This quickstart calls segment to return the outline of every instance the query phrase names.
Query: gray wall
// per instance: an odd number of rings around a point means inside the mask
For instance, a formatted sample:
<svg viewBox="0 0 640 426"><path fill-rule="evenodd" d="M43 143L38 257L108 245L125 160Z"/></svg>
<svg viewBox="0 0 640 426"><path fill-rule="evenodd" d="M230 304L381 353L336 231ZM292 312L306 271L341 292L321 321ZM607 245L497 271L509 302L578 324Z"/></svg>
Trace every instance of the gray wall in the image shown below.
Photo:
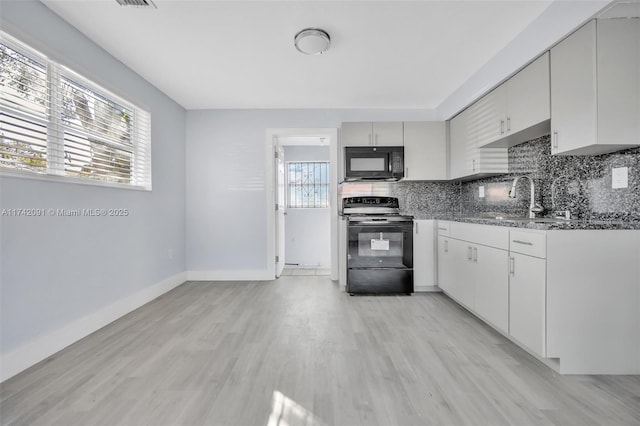
<svg viewBox="0 0 640 426"><path fill-rule="evenodd" d="M184 243L185 239L185 110L82 35L38 1L2 1L2 25L3 29L120 95L149 109L152 117L152 158L153 188L152 192L18 178L0 177L0 207L4 209L19 208L128 208L130 213L129 217L0 217L1 342L3 355L52 332L68 326L110 305L144 291L153 285L185 271Z"/></svg>
<svg viewBox="0 0 640 426"><path fill-rule="evenodd" d="M408 121L431 120L434 112L427 110L198 110L187 112L187 177L186 190L187 220L186 259L188 271L227 271L226 276L243 276L267 269L267 228L265 183L266 169L266 128L338 128L343 121Z"/></svg>
<svg viewBox="0 0 640 426"><path fill-rule="evenodd" d="M315 266L323 268L330 268L331 249L330 208L317 208L295 209L289 208L285 217L285 264L304 266ZM284 161L330 161L329 146L284 146Z"/></svg>

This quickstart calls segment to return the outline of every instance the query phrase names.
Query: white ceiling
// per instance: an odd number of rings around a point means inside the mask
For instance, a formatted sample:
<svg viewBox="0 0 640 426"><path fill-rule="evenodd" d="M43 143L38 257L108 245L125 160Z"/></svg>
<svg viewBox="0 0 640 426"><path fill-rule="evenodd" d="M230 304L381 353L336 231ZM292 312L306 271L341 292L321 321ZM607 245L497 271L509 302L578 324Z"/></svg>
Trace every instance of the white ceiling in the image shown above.
<svg viewBox="0 0 640 426"><path fill-rule="evenodd" d="M434 109L544 12L553 1L494 0L449 1L280 1L154 0L157 9L119 6L115 0L40 0L48 7L114 56L187 109L226 108L379 108ZM325 55L309 56L300 54L293 46L293 36L305 27L320 27L331 35L332 45Z"/></svg>

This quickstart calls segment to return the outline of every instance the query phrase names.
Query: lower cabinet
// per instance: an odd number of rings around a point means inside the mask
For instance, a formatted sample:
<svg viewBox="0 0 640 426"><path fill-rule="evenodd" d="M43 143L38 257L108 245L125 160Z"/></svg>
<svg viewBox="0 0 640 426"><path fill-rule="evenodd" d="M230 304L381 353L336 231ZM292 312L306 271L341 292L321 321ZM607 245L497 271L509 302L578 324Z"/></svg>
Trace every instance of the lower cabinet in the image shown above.
<svg viewBox="0 0 640 426"><path fill-rule="evenodd" d="M472 258L472 249L468 242L455 239L450 239L451 267L451 272L450 276L451 280L448 294L469 309L473 309L474 293L473 285L475 269Z"/></svg>
<svg viewBox="0 0 640 426"><path fill-rule="evenodd" d="M460 224L452 223L452 233L456 238L439 235L438 240L438 276L440 288L456 301L475 313L494 326L504 332L508 332L509 311L508 300L509 285L507 271L508 253L506 249L508 233L505 229L497 238L499 247L492 247L485 244L496 244L496 234L495 229L485 227L476 229L466 224Z"/></svg>
<svg viewBox="0 0 640 426"><path fill-rule="evenodd" d="M436 225L438 232L438 284L447 295L562 374L640 374L640 270L640 230L540 230L440 221Z"/></svg>
<svg viewBox="0 0 640 426"><path fill-rule="evenodd" d="M495 248L482 246L477 249L477 253L474 257L477 265L477 269L475 277L474 296L474 310L489 323L504 332L508 332L509 326L509 280L507 274L505 273L508 256L507 251Z"/></svg>
<svg viewBox="0 0 640 426"><path fill-rule="evenodd" d="M452 274L453 270L452 263L452 255L450 249L450 237L439 235L437 246L438 250L437 255L437 283L440 289L448 293L451 293L452 281Z"/></svg>
<svg viewBox="0 0 640 426"><path fill-rule="evenodd" d="M434 225L435 220L424 220L414 219L413 249L414 292L438 290L435 286L435 268Z"/></svg>
<svg viewBox="0 0 640 426"><path fill-rule="evenodd" d="M511 252L509 259L509 333L513 338L533 352L544 357L546 353L545 346L545 337L546 321L545 317L546 295L546 260L539 258Z"/></svg>

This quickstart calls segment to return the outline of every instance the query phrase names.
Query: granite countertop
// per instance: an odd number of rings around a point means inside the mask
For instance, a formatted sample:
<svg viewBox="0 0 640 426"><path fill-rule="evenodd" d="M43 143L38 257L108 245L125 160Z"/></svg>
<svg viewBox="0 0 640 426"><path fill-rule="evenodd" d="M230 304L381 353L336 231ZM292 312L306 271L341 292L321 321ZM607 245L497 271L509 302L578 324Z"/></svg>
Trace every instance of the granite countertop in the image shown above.
<svg viewBox="0 0 640 426"><path fill-rule="evenodd" d="M586 220L580 219L574 220L570 220L551 218L540 218L532 219L504 216L482 217L484 216L470 217L465 217L453 215L448 216L444 216L433 217L432 219L481 224L490 225L541 230L640 230L640 221L600 220Z"/></svg>

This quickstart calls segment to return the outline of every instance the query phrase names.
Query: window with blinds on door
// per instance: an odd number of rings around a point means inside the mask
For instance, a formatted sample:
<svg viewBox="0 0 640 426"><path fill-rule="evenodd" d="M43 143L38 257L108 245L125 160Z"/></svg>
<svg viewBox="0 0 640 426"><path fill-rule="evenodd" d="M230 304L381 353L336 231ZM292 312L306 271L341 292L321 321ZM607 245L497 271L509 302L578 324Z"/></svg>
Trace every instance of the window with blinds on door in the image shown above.
<svg viewBox="0 0 640 426"><path fill-rule="evenodd" d="M287 162L287 208L329 208L329 162Z"/></svg>
<svg viewBox="0 0 640 426"><path fill-rule="evenodd" d="M99 184L120 185L151 189L150 114L113 94L77 73L50 60L45 56L1 32L0 53L0 87L2 94L0 105L0 172L12 174L34 173L46 176L55 175Z"/></svg>

